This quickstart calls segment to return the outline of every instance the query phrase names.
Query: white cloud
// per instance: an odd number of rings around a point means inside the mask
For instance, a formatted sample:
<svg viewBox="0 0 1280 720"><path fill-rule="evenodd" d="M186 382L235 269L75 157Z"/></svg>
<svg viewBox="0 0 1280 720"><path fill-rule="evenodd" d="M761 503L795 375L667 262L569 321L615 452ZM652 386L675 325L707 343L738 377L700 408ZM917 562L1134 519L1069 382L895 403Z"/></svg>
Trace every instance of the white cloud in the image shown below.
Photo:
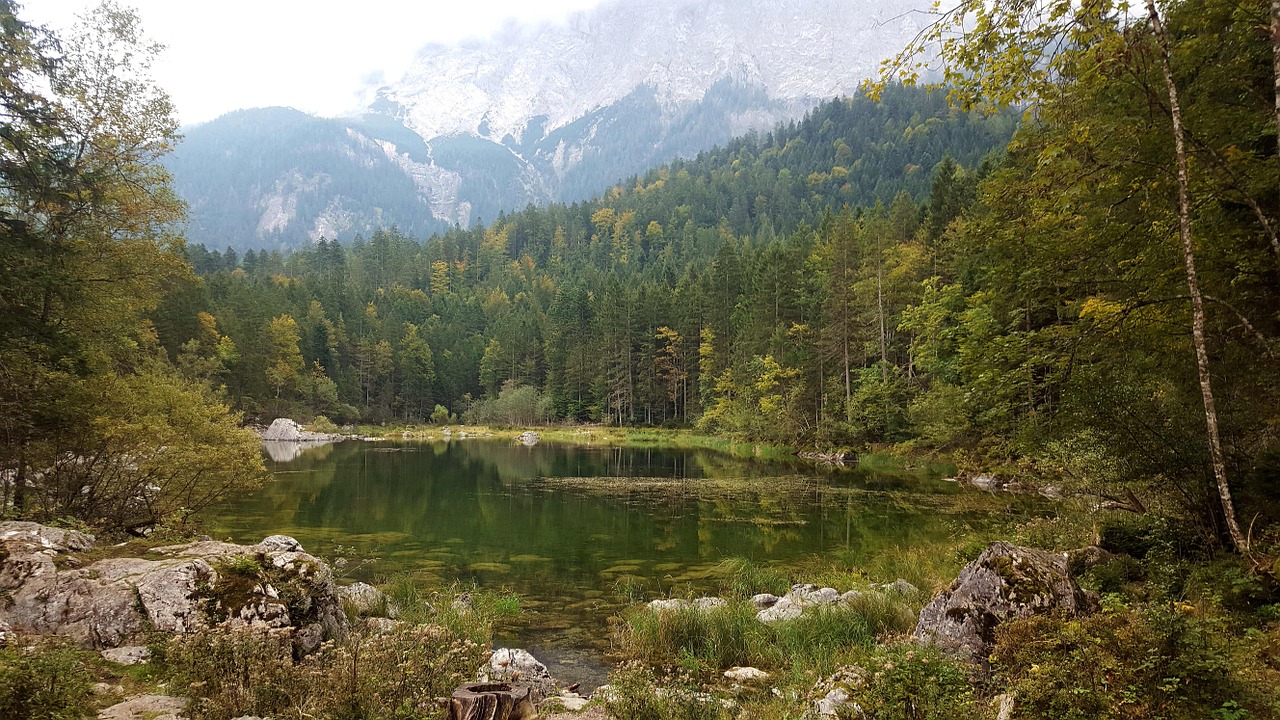
<svg viewBox="0 0 1280 720"><path fill-rule="evenodd" d="M558 21L573 11L595 6L600 0L488 0L468 3L455 0L360 0L340 3L329 0L120 0L138 10L148 34L168 47L154 68L155 80L171 94L183 123L202 122L234 109L281 104L324 115L335 115L354 109L368 93L370 79L379 76L389 79L398 77L421 46L428 43L455 43L469 37L486 36L498 31L509 17L529 21ZM96 4L96 0L37 0L20 9L19 17L57 30L70 26L75 16Z"/></svg>

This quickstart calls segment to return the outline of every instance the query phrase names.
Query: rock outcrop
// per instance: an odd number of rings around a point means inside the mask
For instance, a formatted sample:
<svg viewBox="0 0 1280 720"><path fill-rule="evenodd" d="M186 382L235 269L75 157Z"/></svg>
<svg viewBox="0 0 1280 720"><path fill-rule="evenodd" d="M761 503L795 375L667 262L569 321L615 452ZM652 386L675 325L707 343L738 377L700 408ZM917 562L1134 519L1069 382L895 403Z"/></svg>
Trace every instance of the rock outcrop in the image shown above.
<svg viewBox="0 0 1280 720"><path fill-rule="evenodd" d="M1072 578L1064 555L997 542L964 568L955 582L921 611L915 633L916 638L932 642L945 649L985 667L994 642L994 631L1001 623L1042 613L1063 612L1072 616L1091 612L1096 604L1095 599L1080 588Z"/></svg>
<svg viewBox="0 0 1280 720"><path fill-rule="evenodd" d="M323 562L303 552L295 539L275 535L255 547L208 541L156 548L145 558L109 558L72 568L70 553L92 549L92 537L28 523L0 523L0 592L8 596L0 608L0 621L19 633L65 636L86 647L113 648L145 642L148 631L187 633L216 626L290 629L294 633L297 650L304 654L315 650L323 640L345 630L346 622L330 571Z"/></svg>
<svg viewBox="0 0 1280 720"><path fill-rule="evenodd" d="M284 418L276 418L266 430L260 433L261 438L266 441L283 442L333 442L346 439L345 435L326 433L318 433L305 430L301 425L292 419Z"/></svg>
<svg viewBox="0 0 1280 720"><path fill-rule="evenodd" d="M533 691L533 701L535 705L557 694L557 684L550 674L548 668L531 654L523 649L500 648L495 650L487 663L478 670L478 681L486 683L517 683L530 686Z"/></svg>

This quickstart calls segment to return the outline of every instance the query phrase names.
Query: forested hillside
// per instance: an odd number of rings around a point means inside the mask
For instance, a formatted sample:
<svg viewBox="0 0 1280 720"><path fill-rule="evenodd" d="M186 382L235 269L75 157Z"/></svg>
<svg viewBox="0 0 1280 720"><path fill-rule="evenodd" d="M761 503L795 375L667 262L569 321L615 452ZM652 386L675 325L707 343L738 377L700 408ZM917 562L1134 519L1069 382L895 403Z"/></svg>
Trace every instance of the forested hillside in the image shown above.
<svg viewBox="0 0 1280 720"><path fill-rule="evenodd" d="M546 420L692 425L754 439L833 446L891 442L978 450L979 458L1075 463L1091 457L1122 475L1185 477L1187 487L1199 487L1203 427L1177 227L1176 172L1161 105L1159 67L1141 53L1079 58L1002 155L987 155L1011 134L1015 116L951 110L943 94L890 86L877 104L861 97L827 103L797 123L644 174L585 204L526 210L486 226L422 240L386 229L346 249L329 242L293 255L188 251L203 280L170 297L156 317L163 341L182 367L213 380L250 414L320 414L337 421L446 418L515 423ZM1274 245L1275 127L1266 102L1240 103L1232 98L1267 98L1271 73L1263 45L1246 43L1250 28L1223 7L1180 4L1169 23L1199 170L1194 177L1201 281L1210 306L1206 325L1230 463L1245 473L1259 452L1274 446L1275 364L1278 263ZM1227 39L1218 48L1199 41L1215 33ZM1137 29L1129 40L1141 48L1150 40Z"/></svg>
<svg viewBox="0 0 1280 720"><path fill-rule="evenodd" d="M504 386L543 394L540 418L658 424L693 422L714 404L722 374L757 355L805 369L816 381L793 410L799 423L776 432L840 436L830 409L852 405L858 371L872 362L856 335L867 331L866 307L832 306L836 286L872 280L875 271L865 223L883 225L881 274L891 279L893 298L885 308L885 354L907 361L896 317L934 261L924 245L909 257L889 256L898 243L913 239L922 220L930 247L975 185L975 167L1012 133L1013 115L964 114L948 109L944 94L894 88L877 104L863 98L828 102L801 121L631 180L589 204L526 210L485 227L419 240L392 228L345 248L332 241L289 256L189 248L190 260L205 279L170 299L157 321L173 357L214 374L240 406L257 413L319 413L336 420L426 419L438 403L452 412L480 415ZM832 368L813 364L840 345L840 391L825 386ZM234 357L209 355L219 342L237 348ZM823 329L838 318L848 343ZM919 206L911 197L928 195L932 185L933 206Z"/></svg>

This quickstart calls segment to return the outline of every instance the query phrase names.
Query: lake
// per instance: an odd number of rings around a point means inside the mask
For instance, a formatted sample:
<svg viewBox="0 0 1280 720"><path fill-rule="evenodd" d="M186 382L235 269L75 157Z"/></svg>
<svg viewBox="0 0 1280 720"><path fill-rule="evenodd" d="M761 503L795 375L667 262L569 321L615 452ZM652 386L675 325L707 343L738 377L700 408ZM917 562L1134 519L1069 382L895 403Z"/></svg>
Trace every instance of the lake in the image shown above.
<svg viewBox="0 0 1280 720"><path fill-rule="evenodd" d="M500 630L499 643L529 648L562 676L597 680L608 643L608 619L631 602L676 593L716 591L720 562L735 556L790 568L819 553L835 553L851 564L888 545L917 545L946 537L953 519L943 512L959 489L926 472L857 469L821 471L810 465L756 461L709 450L598 447L545 443L530 448L506 440L468 439L449 442L398 443L349 441L307 449L274 449L268 464L276 480L219 508L211 524L215 536L249 544L275 532L296 537L306 550L333 563L339 580L379 582L407 574L423 584L463 583L513 591L521 596L521 616Z"/></svg>

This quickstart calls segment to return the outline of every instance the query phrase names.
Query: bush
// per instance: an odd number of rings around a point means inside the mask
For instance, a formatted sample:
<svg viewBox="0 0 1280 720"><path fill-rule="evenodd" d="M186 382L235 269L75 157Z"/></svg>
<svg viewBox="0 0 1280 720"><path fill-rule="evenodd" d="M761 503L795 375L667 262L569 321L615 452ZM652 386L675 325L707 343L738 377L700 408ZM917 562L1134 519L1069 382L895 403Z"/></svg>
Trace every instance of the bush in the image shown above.
<svg viewBox="0 0 1280 720"><path fill-rule="evenodd" d="M933 646L923 646L913 642L905 642L877 648L865 664L871 678L864 688L855 694L854 700L862 709L862 716L882 720L948 720L976 716L976 706L967 666L945 656Z"/></svg>
<svg viewBox="0 0 1280 720"><path fill-rule="evenodd" d="M443 425L447 424L453 420L447 408L441 405L436 404L430 416L430 423L437 425Z"/></svg>
<svg viewBox="0 0 1280 720"><path fill-rule="evenodd" d="M1104 612L1080 620L1054 616L1036 616L999 627L993 658L998 675L1017 695L1021 716L1070 720L1121 718L1132 720L1155 719L1177 720L1220 716L1227 704L1242 700L1242 689L1233 676L1229 657L1230 641L1221 622L1206 608L1180 603L1156 603L1139 612L1112 601Z"/></svg>
<svg viewBox="0 0 1280 720"><path fill-rule="evenodd" d="M0 716L9 720L77 720L90 713L90 674L85 664L74 650L57 645L47 645L28 648L0 648Z"/></svg>

